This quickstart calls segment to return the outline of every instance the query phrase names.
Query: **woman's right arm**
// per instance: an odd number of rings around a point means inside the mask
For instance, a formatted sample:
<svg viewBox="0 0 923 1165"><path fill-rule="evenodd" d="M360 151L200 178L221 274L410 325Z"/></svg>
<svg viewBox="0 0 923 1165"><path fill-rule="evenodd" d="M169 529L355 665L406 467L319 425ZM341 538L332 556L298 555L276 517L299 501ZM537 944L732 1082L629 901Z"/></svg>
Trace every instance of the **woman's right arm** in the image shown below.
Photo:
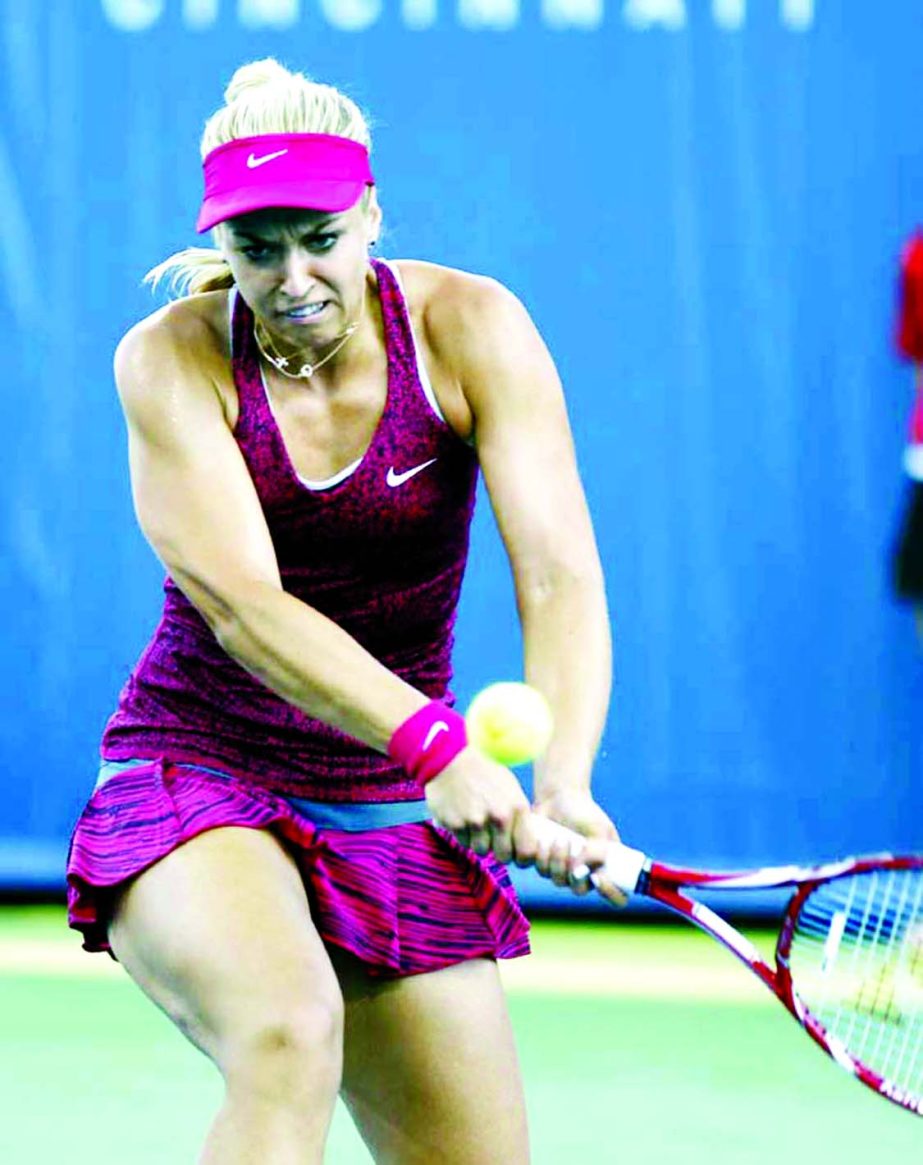
<svg viewBox="0 0 923 1165"><path fill-rule="evenodd" d="M272 542L253 482L225 415L220 385L227 372L227 357L220 352L209 324L181 303L168 307L132 329L119 345L115 360L116 381L127 423L132 490L139 525L164 567L202 616L225 651L283 699L384 753L395 729L429 699L388 669L334 622L283 590ZM527 807L525 795L511 772L467 748L426 789L438 817L451 828L475 828L492 821L506 834L517 811Z"/></svg>
<svg viewBox="0 0 923 1165"><path fill-rule="evenodd" d="M283 590L275 553L253 482L225 417L219 383L225 372L208 323L176 305L138 325L120 342L115 359L116 381L128 428L131 480L135 509L144 534L172 578L198 610L226 652L278 694L312 716L323 719L384 753L393 728L427 701L425 697L378 662L336 624Z"/></svg>

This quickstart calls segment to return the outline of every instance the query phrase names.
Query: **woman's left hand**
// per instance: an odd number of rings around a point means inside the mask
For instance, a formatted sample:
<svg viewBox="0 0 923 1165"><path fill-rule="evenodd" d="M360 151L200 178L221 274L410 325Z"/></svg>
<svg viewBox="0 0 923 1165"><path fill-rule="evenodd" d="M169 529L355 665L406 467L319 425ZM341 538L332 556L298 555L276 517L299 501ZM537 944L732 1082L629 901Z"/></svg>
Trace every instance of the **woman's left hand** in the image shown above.
<svg viewBox="0 0 923 1165"><path fill-rule="evenodd" d="M549 847L540 843L536 845L534 859L526 864L534 865L538 872L559 886L570 887L574 893L581 896L597 888L614 906L624 905L627 899L623 892L607 882L594 887L585 878L578 881L573 878L572 872L576 864L586 864L593 870L604 862L608 843L619 841L618 830L608 814L598 805L589 791L565 789L538 800L533 806L533 813L550 819L587 838L587 843L576 860L567 843Z"/></svg>

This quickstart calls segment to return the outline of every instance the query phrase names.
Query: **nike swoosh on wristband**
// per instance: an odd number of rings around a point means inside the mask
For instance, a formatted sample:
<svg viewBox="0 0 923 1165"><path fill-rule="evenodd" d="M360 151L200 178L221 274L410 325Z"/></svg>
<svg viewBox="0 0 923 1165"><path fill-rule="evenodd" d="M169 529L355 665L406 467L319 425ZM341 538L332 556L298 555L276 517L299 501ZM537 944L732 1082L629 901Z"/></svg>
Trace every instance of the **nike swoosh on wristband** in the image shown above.
<svg viewBox="0 0 923 1165"><path fill-rule="evenodd" d="M428 732L422 744L422 751L426 752L440 733L449 731L449 725L444 721L440 720L433 723Z"/></svg>
<svg viewBox="0 0 923 1165"><path fill-rule="evenodd" d="M253 153L250 153L247 159L246 164L248 168L255 168L284 155L288 153L288 149L286 148L265 155L257 156Z"/></svg>
<svg viewBox="0 0 923 1165"><path fill-rule="evenodd" d="M393 466L389 468L386 477L386 484L390 487L394 488L402 484L435 462L439 458L433 458L429 460L401 473L396 472Z"/></svg>

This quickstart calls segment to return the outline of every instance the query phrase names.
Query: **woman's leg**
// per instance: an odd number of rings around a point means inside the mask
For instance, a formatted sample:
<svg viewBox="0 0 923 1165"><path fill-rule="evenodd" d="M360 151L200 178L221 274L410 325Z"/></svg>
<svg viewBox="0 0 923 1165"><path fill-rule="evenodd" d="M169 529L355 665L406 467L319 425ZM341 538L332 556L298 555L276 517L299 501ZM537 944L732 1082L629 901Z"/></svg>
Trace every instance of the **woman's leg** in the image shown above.
<svg viewBox="0 0 923 1165"><path fill-rule="evenodd" d="M204 833L182 846L135 879L120 898L109 930L112 949L137 984L219 1068L226 1084L225 1100L207 1139L201 1162L206 1165L310 1165L320 1163L342 1070L342 998L332 966L311 919L299 872L279 841L266 831L223 827Z"/></svg>
<svg viewBox="0 0 923 1165"><path fill-rule="evenodd" d="M340 978L346 1007L343 1096L378 1165L527 1165L529 1155L524 1098L512 1033L496 963L486 959L476 959L435 972L389 981L370 980L352 958L335 953L332 957Z"/></svg>

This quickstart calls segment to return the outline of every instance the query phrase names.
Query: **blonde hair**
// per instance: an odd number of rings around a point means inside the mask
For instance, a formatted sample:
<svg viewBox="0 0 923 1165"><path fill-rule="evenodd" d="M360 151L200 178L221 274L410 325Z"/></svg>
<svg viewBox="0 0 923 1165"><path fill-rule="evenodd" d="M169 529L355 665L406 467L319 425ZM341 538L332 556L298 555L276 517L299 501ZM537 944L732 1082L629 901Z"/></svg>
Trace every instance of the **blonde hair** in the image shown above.
<svg viewBox="0 0 923 1165"><path fill-rule="evenodd" d="M362 111L350 98L333 86L313 81L305 74L289 71L272 57L242 65L234 73L225 91L225 104L207 120L201 139L200 151L203 158L217 146L239 138L270 133L328 133L352 139L370 148L371 138L368 122ZM232 287L234 278L220 250L206 247L189 247L167 258L149 271L143 280L155 289L165 281L171 295L187 295ZM364 200L369 198L368 188Z"/></svg>

